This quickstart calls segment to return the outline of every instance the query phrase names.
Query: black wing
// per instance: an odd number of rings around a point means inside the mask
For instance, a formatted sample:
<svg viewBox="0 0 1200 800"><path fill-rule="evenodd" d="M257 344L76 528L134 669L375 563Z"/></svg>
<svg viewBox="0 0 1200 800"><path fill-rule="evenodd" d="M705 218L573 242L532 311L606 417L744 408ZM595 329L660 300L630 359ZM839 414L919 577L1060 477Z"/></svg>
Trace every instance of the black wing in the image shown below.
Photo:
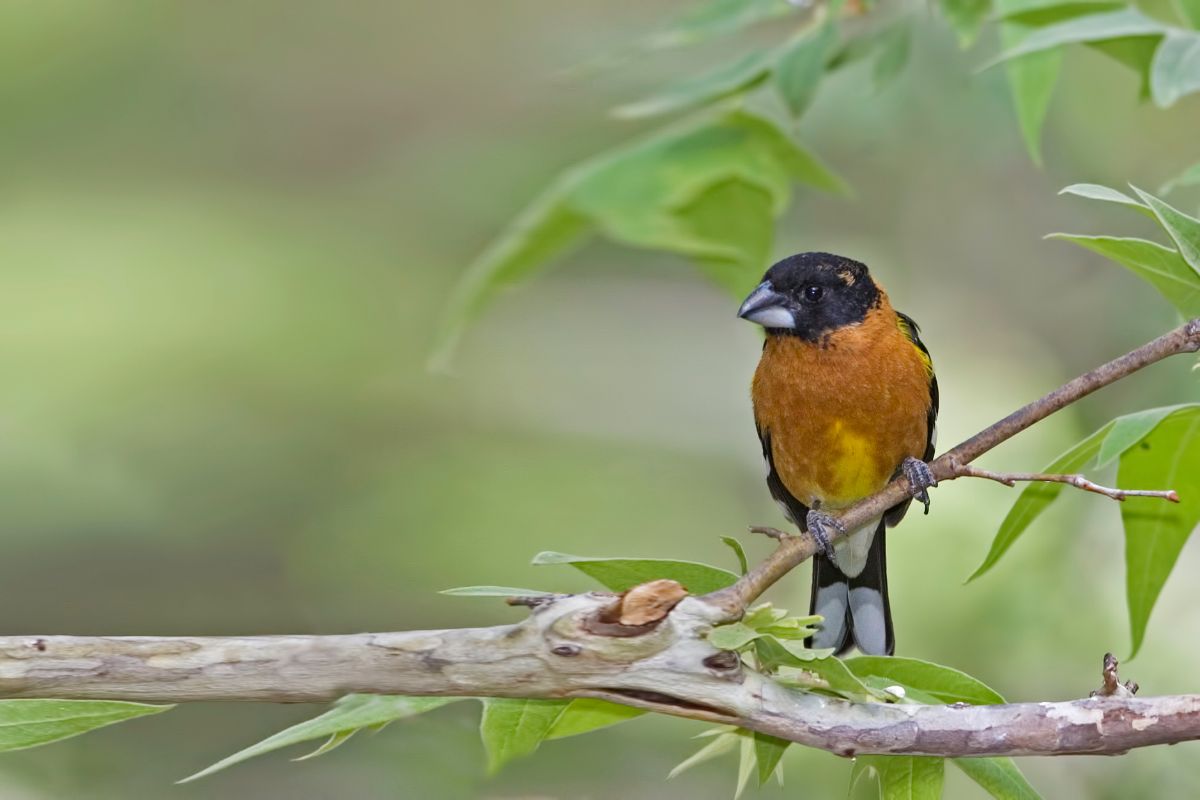
<svg viewBox="0 0 1200 800"><path fill-rule="evenodd" d="M808 507L793 496L784 485L775 468L770 433L755 425L762 446L763 456L767 471L767 483L770 494L784 510L785 514L792 523L797 525L802 531L807 530L807 521Z"/></svg>
<svg viewBox="0 0 1200 800"><path fill-rule="evenodd" d="M896 312L901 322L901 330L924 356L930 365L930 405L927 417L927 441L923 459L926 463L934 458L936 444L936 423L940 401L938 383L932 367L932 360L928 350L919 337L919 326L911 317L901 312ZM885 518L889 527L897 524L903 518L911 499L894 507L886 513Z"/></svg>

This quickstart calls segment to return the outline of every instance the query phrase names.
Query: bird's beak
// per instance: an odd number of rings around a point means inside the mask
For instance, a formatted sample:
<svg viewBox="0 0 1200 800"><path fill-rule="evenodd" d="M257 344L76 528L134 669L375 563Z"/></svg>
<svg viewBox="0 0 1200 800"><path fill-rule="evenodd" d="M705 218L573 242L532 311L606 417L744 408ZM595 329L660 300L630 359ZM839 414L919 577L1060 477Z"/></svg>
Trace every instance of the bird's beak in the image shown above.
<svg viewBox="0 0 1200 800"><path fill-rule="evenodd" d="M738 310L738 316L767 328L794 328L796 324L790 305L789 298L775 291L770 281L764 281L749 295Z"/></svg>

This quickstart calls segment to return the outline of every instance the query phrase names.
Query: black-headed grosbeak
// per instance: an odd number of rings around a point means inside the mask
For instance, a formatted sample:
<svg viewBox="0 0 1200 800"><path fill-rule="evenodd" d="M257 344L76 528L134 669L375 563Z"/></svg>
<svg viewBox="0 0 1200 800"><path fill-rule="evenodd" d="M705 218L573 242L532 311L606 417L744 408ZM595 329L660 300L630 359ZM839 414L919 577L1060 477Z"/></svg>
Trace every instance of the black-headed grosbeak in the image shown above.
<svg viewBox="0 0 1200 800"><path fill-rule="evenodd" d="M822 551L815 556L810 611L825 618L810 646L834 649L840 654L855 645L866 654L893 654L894 637L887 589L884 528L902 519L910 500L892 508L878 520L857 529L831 547L828 537L833 520L826 512L848 506L876 492L902 472L910 478L917 498L928 508L927 487L934 484L926 462L933 457L939 396L931 360L912 319L893 309L885 292L871 277L865 264L827 253L802 253L775 263L739 309L738 316L763 326L767 335L752 386L754 416L766 464L768 489L792 522L815 536Z"/></svg>

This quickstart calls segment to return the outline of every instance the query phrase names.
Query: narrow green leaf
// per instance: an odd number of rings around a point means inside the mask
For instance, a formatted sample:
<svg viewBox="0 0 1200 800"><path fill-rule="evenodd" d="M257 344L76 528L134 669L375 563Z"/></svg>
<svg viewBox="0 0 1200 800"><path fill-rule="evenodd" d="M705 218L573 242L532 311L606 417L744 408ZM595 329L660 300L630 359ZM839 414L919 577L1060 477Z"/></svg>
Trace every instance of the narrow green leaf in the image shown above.
<svg viewBox="0 0 1200 800"><path fill-rule="evenodd" d="M574 698L553 724L545 738L549 740L579 735L627 721L646 714L644 710L591 698Z"/></svg>
<svg viewBox="0 0 1200 800"><path fill-rule="evenodd" d="M487 756L489 773L494 774L505 764L514 759L532 754L547 737L570 702L565 700L541 700L498 698L485 698L480 731Z"/></svg>
<svg viewBox="0 0 1200 800"><path fill-rule="evenodd" d="M325 739L346 732L420 714L465 698L388 696L359 694L352 694L338 700L330 710L319 716L292 726L230 756L184 779L180 783L193 781L254 757L295 744L318 739Z"/></svg>
<svg viewBox="0 0 1200 800"><path fill-rule="evenodd" d="M1080 16L1033 31L1017 45L1006 49L997 57L986 65L990 66L1013 59L1075 43L1092 42L1136 36L1163 35L1169 30L1167 26L1132 7L1127 7L1119 10Z"/></svg>
<svg viewBox="0 0 1200 800"><path fill-rule="evenodd" d="M291 759L297 762L305 761L325 754L339 747L356 734L360 729L355 728L342 731L331 734L329 738L316 749L304 755Z"/></svg>
<svg viewBox="0 0 1200 800"><path fill-rule="evenodd" d="M740 736L740 754L737 780L733 800L739 800L749 782L751 776L755 770L756 752L755 743L751 734L747 731Z"/></svg>
<svg viewBox="0 0 1200 800"><path fill-rule="evenodd" d="M740 572L744 576L748 571L748 562L746 554L742 545L738 539L728 536L721 537L722 542L732 549L738 561Z"/></svg>
<svg viewBox="0 0 1200 800"><path fill-rule="evenodd" d="M961 48L966 49L975 41L983 24L991 10L989 0L940 0L941 9L950 25L957 35L958 41Z"/></svg>
<svg viewBox="0 0 1200 800"><path fill-rule="evenodd" d="M941 800L944 777L944 759L927 757L869 755L856 757L852 771L851 782L852 789L865 774L873 773L877 776L881 800Z"/></svg>
<svg viewBox="0 0 1200 800"><path fill-rule="evenodd" d="M1115 261L1152 285L1187 318L1200 315L1200 275L1187 264L1177 251L1144 239L1097 236L1084 236L1058 233L1046 237L1071 242Z"/></svg>
<svg viewBox="0 0 1200 800"><path fill-rule="evenodd" d="M1200 33L1177 30L1170 30L1158 47L1151 66L1150 79L1151 94L1156 104L1163 108L1169 107L1183 96L1200 91Z"/></svg>
<svg viewBox="0 0 1200 800"><path fill-rule="evenodd" d="M786 750L791 743L789 741L759 732L754 732L753 735L759 787L765 785L777 768Z"/></svg>
<svg viewBox="0 0 1200 800"><path fill-rule="evenodd" d="M983 562L966 581L974 581L993 567L1027 528L1061 492L1064 484L1054 483L1032 482L1025 487L1003 521ZM1042 471L1054 473L1071 473L1080 469L1094 458L1113 423L1110 422L1058 457Z"/></svg>
<svg viewBox="0 0 1200 800"><path fill-rule="evenodd" d="M912 35L910 21L906 17L889 26L881 33L879 51L872 68L872 78L875 91L881 91L899 76L907 64L910 56ZM982 1L986 8L987 0Z"/></svg>
<svg viewBox="0 0 1200 800"><path fill-rule="evenodd" d="M452 588L440 591L439 594L454 596L477 597L524 597L553 596L551 592L514 587L483 585Z"/></svg>
<svg viewBox="0 0 1200 800"><path fill-rule="evenodd" d="M99 728L139 717L161 713L174 707L170 705L156 705L119 701L20 699L0 700L0 752L31 748L68 738Z"/></svg>
<svg viewBox="0 0 1200 800"><path fill-rule="evenodd" d="M1162 185L1159 190L1159 194L1167 194L1177 188L1191 186L1200 185L1200 162L1197 162L1179 174Z"/></svg>
<svg viewBox="0 0 1200 800"><path fill-rule="evenodd" d="M735 32L756 23L783 16L796 11L796 7L783 0L712 0L706 4L693 9L668 28L652 36L647 46L658 48L672 47L697 43L718 36Z"/></svg>
<svg viewBox="0 0 1200 800"><path fill-rule="evenodd" d="M1067 194L1082 197L1088 199L1098 200L1130 206L1152 216L1153 212L1144 204L1115 189L1095 184L1077 183L1063 188L1058 194L1062 195Z"/></svg>
<svg viewBox="0 0 1200 800"><path fill-rule="evenodd" d="M920 690L945 703L965 702L975 705L1003 704L1004 700L999 694L974 677L953 668L917 659L880 656L861 656L844 660L845 666L857 677L877 676Z"/></svg>
<svg viewBox="0 0 1200 800"><path fill-rule="evenodd" d="M673 778L685 771L697 765L721 756L729 752L741 743L743 737L735 732L726 731L718 734L707 744L694 754L677 765L668 774L668 779Z"/></svg>
<svg viewBox="0 0 1200 800"><path fill-rule="evenodd" d="M1139 442L1148 434L1168 415L1187 408L1196 407L1196 404L1183 404L1149 409L1125 415L1114 420L1111 429L1102 442L1096 461L1096 468L1103 468Z"/></svg>
<svg viewBox="0 0 1200 800"><path fill-rule="evenodd" d="M776 65L772 75L775 86L793 116L799 117L811 102L838 39L838 28L832 20L805 33L786 46Z"/></svg>
<svg viewBox="0 0 1200 800"><path fill-rule="evenodd" d="M1041 797L1024 776L1011 758L993 757L989 758L955 758L952 762L996 800L1041 800Z"/></svg>
<svg viewBox="0 0 1200 800"><path fill-rule="evenodd" d="M648 117L675 112L704 105L745 90L765 79L771 69L771 55L767 50L758 49L731 63L679 83L650 98L619 107L614 112L615 116L628 119Z"/></svg>
<svg viewBox="0 0 1200 800"><path fill-rule="evenodd" d="M1153 211L1159 222L1177 246L1181 257L1200 275L1200 220L1183 213L1161 200L1135 187L1131 187L1138 195Z"/></svg>
<svg viewBox="0 0 1200 800"><path fill-rule="evenodd" d="M1005 68L1018 122L1027 151L1034 163L1040 166L1042 162L1041 143L1041 133L1061 68L1062 54L1055 49L1008 61ZM1003 47L1017 47L1029 34L1030 26L1021 23L1009 21L999 25Z"/></svg>
<svg viewBox="0 0 1200 800"><path fill-rule="evenodd" d="M549 551L536 554L533 565L550 565L567 564L595 579L608 588L615 591L623 591L639 584L658 579L672 579L682 584L691 594L704 594L733 584L739 576L724 569L697 562L657 559L607 558L590 558Z"/></svg>
<svg viewBox="0 0 1200 800"><path fill-rule="evenodd" d="M1137 653L1144 640L1148 621L1156 601L1187 540L1200 521L1200 406L1192 405L1170 413L1145 437L1121 456L1118 471L1118 485L1123 488L1155 488L1176 490L1182 502L1175 504L1152 498L1130 497L1122 504L1121 514L1125 529L1127 594L1132 636L1131 657Z"/></svg>
<svg viewBox="0 0 1200 800"><path fill-rule="evenodd" d="M486 304L503 289L515 285L543 267L548 262L578 244L588 232L590 227L586 218L569 207L561 180L548 190L516 219L467 269L454 291L444 314L430 365L435 370L448 370L452 353L465 326L481 313Z"/></svg>

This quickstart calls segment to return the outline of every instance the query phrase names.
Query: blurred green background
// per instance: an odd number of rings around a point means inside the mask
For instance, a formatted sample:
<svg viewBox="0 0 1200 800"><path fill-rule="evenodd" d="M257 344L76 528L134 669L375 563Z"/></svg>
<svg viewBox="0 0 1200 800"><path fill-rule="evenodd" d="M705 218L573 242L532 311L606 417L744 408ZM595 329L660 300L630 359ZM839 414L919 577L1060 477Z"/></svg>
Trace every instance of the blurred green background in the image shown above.
<svg viewBox="0 0 1200 800"><path fill-rule="evenodd" d="M782 521L763 484L746 388L759 351L758 333L680 259L594 244L547 277L502 298L465 339L452 376L424 370L436 318L461 270L557 169L642 130L604 111L735 52L733 39L580 79L567 69L621 47L689 4L624 0L512 0L503 3L309 2L182 3L9 0L0 11L0 622L4 634L185 634L324 633L496 623L520 617L496 601L438 596L439 588L486 582L573 591L590 585L565 567L529 567L537 550L689 558L733 565L718 537ZM1173 311L1148 286L1086 251L1040 237L1053 230L1152 235L1149 221L1054 193L1071 181L1154 186L1197 158L1200 103L1195 96L1167 114L1137 104L1134 76L1096 54L1073 52L1047 127L1047 170L1033 168L1020 143L1001 70L974 73L992 42L964 56L943 24L931 18L919 34L910 71L883 95L851 73L825 87L804 123L805 140L856 187L855 200L802 191L778 230L776 255L821 248L867 261L900 308L920 320L941 379L943 448L1073 375L1174 325ZM665 784L666 771L693 750L698 724L657 718L546 745L536 756L486 778L472 708L455 705L299 765L275 755L181 788L171 782L320 709L226 704L191 706L40 750L0 756L0 798L724 797L733 789L733 759L708 764ZM1068 493L992 574L964 588L1015 493L995 484L961 481L936 491L931 516L910 515L889 549L899 652L964 668L1014 700L1077 698L1098 684L1101 654L1128 652L1121 533L1114 503ZM1047 798L1196 796L1200 765L1187 745L1110 758L1023 760L1022 767ZM1006 444L985 465L1034 469L1115 414L1198 397L1188 359L1157 365ZM1187 548L1157 607L1142 654L1122 669L1149 693L1194 691L1200 624L1189 595L1200 554ZM789 787L764 796L841 796L850 763L793 747L787 756ZM772 593L778 605L805 609L807 570ZM947 798L979 795L950 767Z"/></svg>

